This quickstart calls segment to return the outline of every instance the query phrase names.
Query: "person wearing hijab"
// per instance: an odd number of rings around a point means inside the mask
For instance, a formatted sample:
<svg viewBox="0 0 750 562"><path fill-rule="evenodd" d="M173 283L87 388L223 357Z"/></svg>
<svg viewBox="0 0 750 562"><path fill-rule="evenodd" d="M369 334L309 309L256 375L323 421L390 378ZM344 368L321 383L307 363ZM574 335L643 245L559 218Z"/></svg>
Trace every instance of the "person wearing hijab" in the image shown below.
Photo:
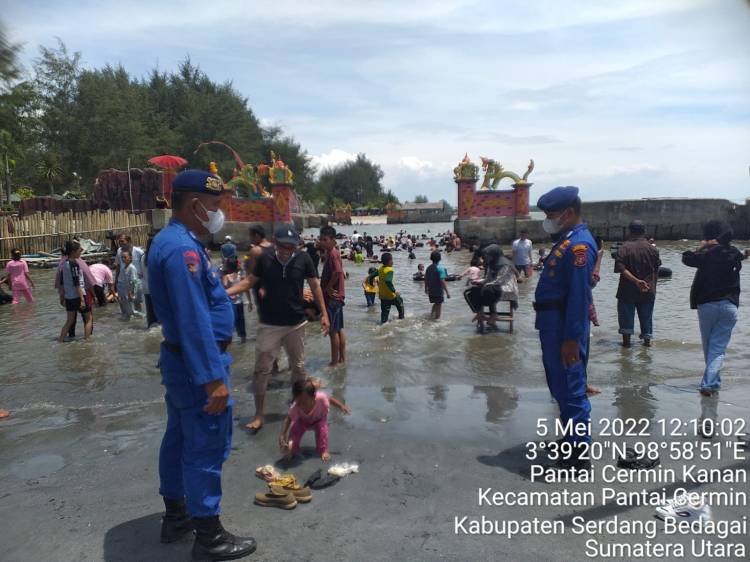
<svg viewBox="0 0 750 562"><path fill-rule="evenodd" d="M465 298L471 309L476 315L477 329L480 333L484 331L485 321L490 329L497 330L497 303L503 295L501 284L497 282L498 278L502 278L507 267L518 280L520 274L511 261L505 256L499 245L491 244L483 250L483 258L485 266L485 277L472 282L472 286L464 292ZM485 306L489 307L489 315L485 315L483 311ZM514 308L517 307L517 301L512 301Z"/></svg>

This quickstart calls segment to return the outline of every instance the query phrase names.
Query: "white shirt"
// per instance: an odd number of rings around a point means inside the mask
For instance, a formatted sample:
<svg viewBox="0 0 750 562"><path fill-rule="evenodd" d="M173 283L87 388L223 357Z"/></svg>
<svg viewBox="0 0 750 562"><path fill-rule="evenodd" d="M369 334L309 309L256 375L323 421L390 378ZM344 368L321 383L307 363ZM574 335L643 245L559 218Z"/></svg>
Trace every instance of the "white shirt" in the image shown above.
<svg viewBox="0 0 750 562"><path fill-rule="evenodd" d="M514 265L526 266L532 264L532 241L529 239L524 240L518 239L512 243L513 259Z"/></svg>

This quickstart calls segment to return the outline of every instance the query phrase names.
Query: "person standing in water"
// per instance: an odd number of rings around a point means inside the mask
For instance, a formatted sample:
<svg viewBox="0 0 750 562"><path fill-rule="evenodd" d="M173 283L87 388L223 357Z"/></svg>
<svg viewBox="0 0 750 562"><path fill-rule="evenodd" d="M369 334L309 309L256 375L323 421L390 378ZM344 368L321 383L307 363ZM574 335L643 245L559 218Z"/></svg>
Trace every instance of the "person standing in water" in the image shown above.
<svg viewBox="0 0 750 562"><path fill-rule="evenodd" d="M571 454L560 458L556 468L587 469L591 461L578 458L583 450L578 444L591 442L589 427L591 407L586 391L587 385L586 369L589 352L589 308L592 301L593 269L597 258L596 243L581 217L581 204L578 187L568 186L555 188L541 197L536 206L547 214L542 227L557 241L547 259L535 292L536 327L539 332L544 368L549 389L559 406L561 420L564 426L569 422L573 423L574 430L565 434L562 439L571 445Z"/></svg>
<svg viewBox="0 0 750 562"><path fill-rule="evenodd" d="M326 257L320 282L330 324L329 334L331 346L331 360L328 366L332 366L346 362L346 338L344 330L344 319L343 310L345 303L345 282L344 271L340 253L336 246L336 230L330 226L325 226L320 229L320 245L325 251Z"/></svg>
<svg viewBox="0 0 750 562"><path fill-rule="evenodd" d="M532 256L533 246L532 242L528 237L528 232L525 230L521 230L520 234L520 238L515 240L512 244L512 261L517 270L524 272L525 277L530 278L533 273L533 260Z"/></svg>
<svg viewBox="0 0 750 562"><path fill-rule="evenodd" d="M229 367L232 358L227 352L234 326L234 314L232 305L206 249L197 237L219 232L225 220L219 205L223 195L230 195L220 178L202 170L186 170L174 177L172 189L172 217L168 225L156 235L149 251L149 282L152 299L163 333L159 362L165 393L167 421L159 456L160 494L163 498L166 510L161 529L161 542L172 543L195 531L192 560L229 560L245 557L256 550L256 541L252 538L235 536L224 529L219 517L222 494L222 467L231 452L233 400L230 396Z"/></svg>
<svg viewBox="0 0 750 562"><path fill-rule="evenodd" d="M661 263L658 250L645 239L645 225L639 220L634 220L629 224L630 239L620 246L616 254L614 272L621 274L616 295L619 327L619 332L622 336L622 346L628 349L631 345L631 337L634 333L634 317L637 311L640 327L640 337L645 347L650 347L653 336L653 313L656 296L658 270Z"/></svg>
<svg viewBox="0 0 750 562"><path fill-rule="evenodd" d="M368 278L371 284L376 277L378 280L378 292L381 304L381 324L387 324L391 307L396 305L399 320L404 318L404 308L403 301L400 295L396 290L393 283L394 274L393 265L393 258L390 252L384 252L381 257L382 265L375 274L371 274Z"/></svg>
<svg viewBox="0 0 750 562"><path fill-rule="evenodd" d="M258 284L262 284L263 292L259 299L258 311L260 319L257 330L255 364L253 376L253 390L256 410L254 418L246 427L255 432L263 427L265 416L265 397L275 358L283 346L288 356L293 382L307 378L304 361L304 327L307 323L303 290L306 281L309 286L314 300L321 312L320 323L324 335L328 334L329 320L318 278L310 256L304 251L299 250L300 240L299 235L293 225L280 224L275 231L273 250L261 253L253 272L230 288L228 292L230 296L249 290Z"/></svg>
<svg viewBox="0 0 750 562"><path fill-rule="evenodd" d="M744 256L739 250L730 244L734 234L732 229L725 221L711 220L704 225L704 239L697 251L687 251L683 253L682 260L685 265L697 268L690 293L690 307L697 310L706 367L700 385L700 393L705 396L710 396L721 388L720 373L728 344L737 321L740 291L740 272Z"/></svg>
<svg viewBox="0 0 750 562"><path fill-rule="evenodd" d="M375 302L375 298L377 294L377 281L375 278L372 282L370 276L377 275L377 269L371 266L368 270L368 276L364 280L362 284L366 300L366 304L368 309L373 306Z"/></svg>
<svg viewBox="0 0 750 562"><path fill-rule="evenodd" d="M60 303L67 311L66 321L61 331L58 341L63 342L75 323L77 314L80 313L84 322L84 336L86 340L90 339L93 329L93 316L91 308L93 301L93 295L87 291L88 285L93 288L93 284L87 282L86 272L82 268L80 258L82 251L79 241L67 241L64 252L67 257L58 272L56 283L60 297Z"/></svg>
<svg viewBox="0 0 750 562"><path fill-rule="evenodd" d="M26 302L30 303L34 302L31 289L35 288L34 283L29 274L29 270L27 262L22 259L21 249L15 248L11 252L11 260L6 263L6 274L11 287L12 297L12 304L19 304L22 296L25 298Z"/></svg>
<svg viewBox="0 0 750 562"><path fill-rule="evenodd" d="M431 253L430 258L432 262L430 266L428 266L424 276L425 291L432 306L430 318L434 320L440 320L442 304L444 302L443 293L446 298L451 298L446 284L447 272L444 266L440 264L441 256L440 251L435 251Z"/></svg>

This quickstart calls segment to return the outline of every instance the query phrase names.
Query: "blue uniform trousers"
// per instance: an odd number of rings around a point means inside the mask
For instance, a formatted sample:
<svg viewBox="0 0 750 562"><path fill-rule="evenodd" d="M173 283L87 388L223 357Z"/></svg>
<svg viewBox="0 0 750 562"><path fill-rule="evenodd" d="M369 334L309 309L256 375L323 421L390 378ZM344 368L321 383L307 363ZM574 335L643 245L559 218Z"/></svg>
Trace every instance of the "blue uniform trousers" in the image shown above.
<svg viewBox="0 0 750 562"><path fill-rule="evenodd" d="M232 422L232 407L228 406L224 413L214 416L206 414L202 406L178 409L167 394L165 398L167 406L167 427L161 444L159 462L160 486L159 493L166 498L179 499L186 497L187 509L192 517L207 517L219 514L222 493L221 482L222 463L228 458L231 446Z"/></svg>
<svg viewBox="0 0 750 562"><path fill-rule="evenodd" d="M542 350L545 373L549 389L554 398L558 402L562 424L566 425L570 419L574 425L580 422L587 424L585 432L579 432L575 434L565 434L565 440L571 442L591 442L591 437L588 429L591 407L586 391L587 381L586 370L589 348L589 337L588 330L579 340L579 351L581 360L569 368L565 368L562 362L560 353L563 340L563 334L561 330L551 329L540 329L539 333Z"/></svg>
<svg viewBox="0 0 750 562"><path fill-rule="evenodd" d="M179 384L168 384L177 380L176 374L186 369L180 356L162 347L160 362L166 390L167 424L161 445L159 458L160 494L169 499L186 498L188 511L192 517L206 517L218 515L220 511L222 465L230 454L232 431L232 399L223 414L210 415L202 411L207 399L203 387L186 382ZM228 365L224 383L228 385ZM222 354L226 359L229 364L228 354Z"/></svg>

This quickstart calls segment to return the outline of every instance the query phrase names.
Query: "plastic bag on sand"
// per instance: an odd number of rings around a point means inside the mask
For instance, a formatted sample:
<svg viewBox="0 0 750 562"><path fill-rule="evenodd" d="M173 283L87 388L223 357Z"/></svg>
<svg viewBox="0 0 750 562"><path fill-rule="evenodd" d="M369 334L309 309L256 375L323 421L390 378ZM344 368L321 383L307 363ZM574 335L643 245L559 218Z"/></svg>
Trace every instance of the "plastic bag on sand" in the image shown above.
<svg viewBox="0 0 750 562"><path fill-rule="evenodd" d="M335 476L342 477L352 473L357 473L359 468L357 464L344 463L340 463L330 467L328 470L328 474Z"/></svg>
<svg viewBox="0 0 750 562"><path fill-rule="evenodd" d="M268 482L269 482L280 476L280 474L273 465L267 465L256 468L255 474L260 478Z"/></svg>

